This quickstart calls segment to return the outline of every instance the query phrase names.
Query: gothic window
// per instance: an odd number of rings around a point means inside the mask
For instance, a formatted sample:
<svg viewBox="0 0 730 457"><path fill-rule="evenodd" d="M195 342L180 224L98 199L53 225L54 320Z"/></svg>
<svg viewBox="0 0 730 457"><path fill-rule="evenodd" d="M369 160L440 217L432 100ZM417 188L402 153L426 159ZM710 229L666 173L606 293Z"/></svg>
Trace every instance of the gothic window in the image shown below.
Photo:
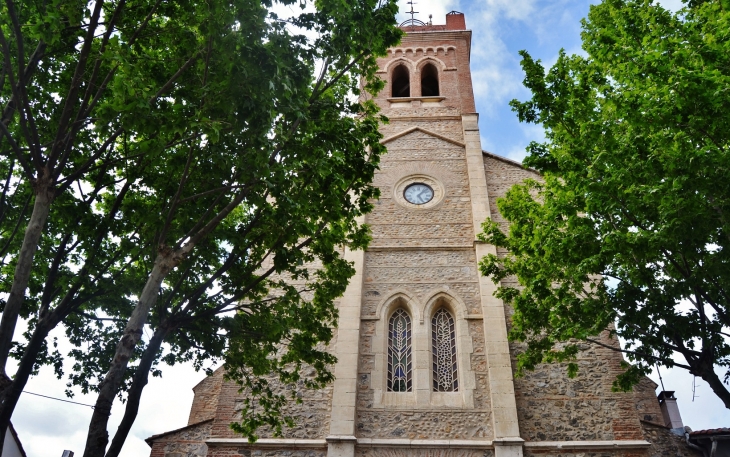
<svg viewBox="0 0 730 457"><path fill-rule="evenodd" d="M458 392L457 360L456 351L455 323L451 314L446 309L442 308L435 313L432 319L432 348L433 382L433 390L437 392Z"/></svg>
<svg viewBox="0 0 730 457"><path fill-rule="evenodd" d="M439 96L439 90L438 71L434 65L429 63L424 66L421 70L421 95L425 97L428 96Z"/></svg>
<svg viewBox="0 0 730 457"><path fill-rule="evenodd" d="M408 68L404 65L398 65L394 70L392 74L392 97L410 97L410 78Z"/></svg>
<svg viewBox="0 0 730 457"><path fill-rule="evenodd" d="M412 373L411 320L409 315L402 309L398 309L392 315L389 322L388 345L388 358L387 391L398 392L408 392L412 391Z"/></svg>

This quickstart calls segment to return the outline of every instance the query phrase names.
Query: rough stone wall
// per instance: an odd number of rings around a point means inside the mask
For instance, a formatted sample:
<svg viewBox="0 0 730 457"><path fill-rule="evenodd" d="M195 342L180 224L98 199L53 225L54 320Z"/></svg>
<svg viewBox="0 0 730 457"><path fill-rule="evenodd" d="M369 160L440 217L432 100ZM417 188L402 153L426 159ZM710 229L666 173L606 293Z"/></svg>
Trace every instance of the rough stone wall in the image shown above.
<svg viewBox="0 0 730 457"><path fill-rule="evenodd" d="M655 385L648 379L644 380L633 393L617 393L611 391L612 383L618 373L623 371L620 364L623 359L620 353L609 349L591 345L584 345L578 358L579 372L575 379L568 378L566 366L559 364L543 365L515 380L515 389L522 437L530 441L559 440L619 440L642 439L640 419L655 420L661 416L654 392ZM502 224L504 230L508 229L506 222L498 211L496 200L504 196L511 186L528 178L540 179L536 173L504 160L485 155L484 159L492 218ZM616 347L618 343L615 338L610 338L605 331L600 338L603 343ZM515 355L522 349L518 343L510 343L514 367L516 363ZM517 287L516 278L507 278L504 283ZM511 317L513 310L506 305L506 314ZM506 254L500 250L498 254Z"/></svg>
<svg viewBox="0 0 730 457"><path fill-rule="evenodd" d="M295 386L281 385L277 379L270 377L268 382L277 387L274 391L283 392L288 395L293 391L302 402L298 405L292 400L287 403L283 410L283 414L292 417L295 423L294 428L283 427L281 438L322 439L328 435L330 419L332 392L332 385L319 390L306 389L301 381ZM232 382L224 382L220 392L219 403L211 435L218 438L242 438L230 429L230 423L240 421L244 402L247 397L246 392L239 392L239 386ZM261 438L274 438L271 428L264 427L257 431L257 435Z"/></svg>
<svg viewBox="0 0 730 457"><path fill-rule="evenodd" d="M646 451L646 457L702 457L702 453L689 448L684 438L674 434L667 428L663 426L648 422L642 421L643 436L645 440L651 443L651 447Z"/></svg>
<svg viewBox="0 0 730 457"><path fill-rule="evenodd" d="M207 377L193 388L194 393L194 397L189 417L188 424L189 425L213 418L217 408L219 395L223 381L224 368L220 366L212 375Z"/></svg>
<svg viewBox="0 0 730 457"><path fill-rule="evenodd" d="M579 355L577 361L579 368L578 376L573 379L568 378L565 364L544 364L514 380L521 436L530 441L595 440L633 440L642 438L633 393L617 393L611 391L612 381L620 370L620 354L604 348L585 345ZM521 350L520 345L511 343L513 356ZM602 341L611 343L604 333Z"/></svg>
<svg viewBox="0 0 730 457"><path fill-rule="evenodd" d="M211 436L212 420L201 424L189 427L164 435L153 441L150 457L205 457L209 451L205 441Z"/></svg>
<svg viewBox="0 0 730 457"><path fill-rule="evenodd" d="M367 438L437 439L464 439L487 440L492 438L490 412L473 410L450 411L442 409L424 408L422 409L369 411L358 408L356 437Z"/></svg>
<svg viewBox="0 0 730 457"><path fill-rule="evenodd" d="M248 448L229 446L217 446L211 448L207 457L295 457L325 457L327 453L326 450L296 449L264 449Z"/></svg>
<svg viewBox="0 0 730 457"><path fill-rule="evenodd" d="M397 449L356 447L355 456L358 457L493 457L495 453L491 450L446 449Z"/></svg>
<svg viewBox="0 0 730 457"><path fill-rule="evenodd" d="M525 449L523 452L524 457L646 457L646 451L642 450L607 450L595 451L579 450L571 451L549 450L533 450Z"/></svg>

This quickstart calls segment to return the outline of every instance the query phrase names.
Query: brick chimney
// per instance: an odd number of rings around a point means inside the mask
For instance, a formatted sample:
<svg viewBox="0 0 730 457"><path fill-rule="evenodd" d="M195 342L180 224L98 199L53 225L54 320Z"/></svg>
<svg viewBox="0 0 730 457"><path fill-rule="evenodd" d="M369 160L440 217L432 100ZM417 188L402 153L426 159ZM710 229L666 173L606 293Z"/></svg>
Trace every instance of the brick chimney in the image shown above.
<svg viewBox="0 0 730 457"><path fill-rule="evenodd" d="M463 13L455 11L452 11L446 14L446 30L466 30L465 17Z"/></svg>

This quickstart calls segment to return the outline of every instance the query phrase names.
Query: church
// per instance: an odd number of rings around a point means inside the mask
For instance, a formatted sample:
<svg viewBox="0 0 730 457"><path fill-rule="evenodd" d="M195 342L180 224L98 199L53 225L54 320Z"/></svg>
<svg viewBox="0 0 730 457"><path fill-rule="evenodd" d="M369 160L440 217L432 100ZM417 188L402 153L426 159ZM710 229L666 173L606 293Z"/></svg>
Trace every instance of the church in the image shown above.
<svg viewBox="0 0 730 457"><path fill-rule="evenodd" d="M471 32L462 13L450 12L442 25L407 20L401 44L378 61L380 75L387 85L375 100L391 122L381 128L387 150L374 181L382 195L364 221L371 227L373 239L367 251L345 252L358 270L338 304L340 321L330 348L339 360L333 370L337 380L323 390L302 392L302 404L288 407L297 424L277 438L264 435L252 445L228 427L239 417L242 401L237 385L224 381L222 368L193 388L195 395L187 426L148 438L152 457L378 457L519 457L524 456L609 457L699 456L666 413L675 406L670 392L660 407L653 382L646 378L632 393L613 393L610 387L623 359L619 352L591 345L579 354L580 375L570 380L564 365L544 365L520 378L514 378L515 357L520 346L507 340L510 308L492 295L497 286L478 272L478 260L489 253L501 254L493 246L476 241L482 222L488 218L503 222L495 203L514 184L540 175L516 162L482 150L470 70ZM604 333L602 343L617 346L618 342Z"/></svg>

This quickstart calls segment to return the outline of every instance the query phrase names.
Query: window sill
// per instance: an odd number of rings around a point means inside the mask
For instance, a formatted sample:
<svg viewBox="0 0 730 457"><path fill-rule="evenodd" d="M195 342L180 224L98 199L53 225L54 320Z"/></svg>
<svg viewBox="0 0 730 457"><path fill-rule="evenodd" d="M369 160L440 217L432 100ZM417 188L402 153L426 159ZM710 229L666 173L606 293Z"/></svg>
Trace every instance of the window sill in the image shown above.
<svg viewBox="0 0 730 457"><path fill-rule="evenodd" d="M394 103L402 103L415 101L428 102L439 102L447 98L443 96L429 96L427 97L393 97L387 98L387 101Z"/></svg>

